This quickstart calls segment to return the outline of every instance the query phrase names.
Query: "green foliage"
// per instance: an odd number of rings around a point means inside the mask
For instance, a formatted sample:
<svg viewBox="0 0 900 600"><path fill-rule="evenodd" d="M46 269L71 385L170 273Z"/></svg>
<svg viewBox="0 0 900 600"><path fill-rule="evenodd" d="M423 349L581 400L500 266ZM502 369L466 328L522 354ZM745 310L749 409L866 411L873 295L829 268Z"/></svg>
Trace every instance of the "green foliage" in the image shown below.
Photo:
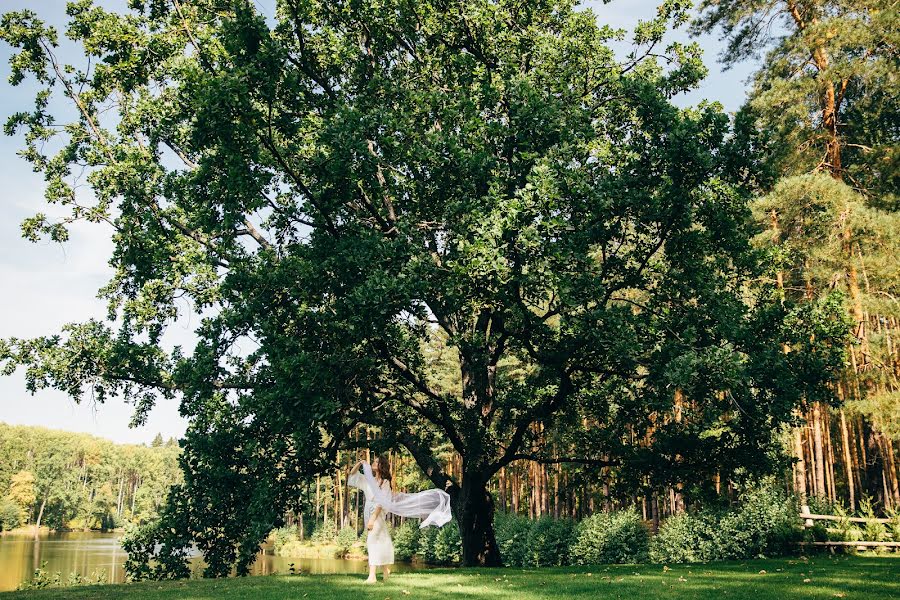
<svg viewBox="0 0 900 600"><path fill-rule="evenodd" d="M574 538L569 550L569 559L571 563L580 565L622 563L638 563L647 560L649 544L649 532L634 509L611 513L599 513L586 518L577 524L574 531Z"/></svg>
<svg viewBox="0 0 900 600"><path fill-rule="evenodd" d="M812 527L806 528L804 532L803 539L806 542L822 542L831 540L848 541L852 539L846 532L840 531L837 536L831 537L828 529L823 523L814 523ZM680 561L683 562L692 562L690 561Z"/></svg>
<svg viewBox="0 0 900 600"><path fill-rule="evenodd" d="M418 544L416 552L416 556L425 563L434 564L438 564L438 558L436 552L436 542L439 530L433 527L428 527L421 530L418 537Z"/></svg>
<svg viewBox="0 0 900 600"><path fill-rule="evenodd" d="M570 556L570 547L573 543L575 530L575 522L567 518L555 519L546 515L534 521L528 533L527 544L527 561L526 566L536 567L557 566L569 564Z"/></svg>
<svg viewBox="0 0 900 600"><path fill-rule="evenodd" d="M798 509L794 501L768 483L744 491L736 507L726 510L712 508L679 515L666 520L650 544L650 559L656 563L706 562L717 560L741 559L770 554L777 555L791 552L794 544L802 538L803 534L799 526ZM822 535L815 532L811 535Z"/></svg>
<svg viewBox="0 0 900 600"><path fill-rule="evenodd" d="M893 538L894 541L900 542L900 509L896 508L892 508L887 511L890 521L887 525L887 530Z"/></svg>
<svg viewBox="0 0 900 600"><path fill-rule="evenodd" d="M529 558L529 551L528 540L533 523L531 519L521 515L502 513L498 513L495 517L495 535L504 565L509 566L525 566Z"/></svg>
<svg viewBox="0 0 900 600"><path fill-rule="evenodd" d="M6 531L14 529L18 527L22 524L22 509L17 503L8 498L0 500L0 531Z"/></svg>
<svg viewBox="0 0 900 600"><path fill-rule="evenodd" d="M343 527L338 533L335 538L337 544L337 548L335 554L337 558L343 558L348 554L358 538L355 530L350 527Z"/></svg>
<svg viewBox="0 0 900 600"><path fill-rule="evenodd" d="M191 574L187 562L191 542L183 536L179 536L175 529L163 525L161 520L137 526L128 527L121 539L122 548L127 554L124 566L128 581L158 580L186 578Z"/></svg>
<svg viewBox="0 0 900 600"><path fill-rule="evenodd" d="M739 559L768 554L780 555L791 552L794 544L799 538L799 508L794 499L787 496L771 482L750 488L740 495L738 508L724 513L718 521L716 543L718 555L721 559Z"/></svg>
<svg viewBox="0 0 900 600"><path fill-rule="evenodd" d="M20 591L26 591L62 587L71 587L91 585L100 585L108 583L108 577L105 571L101 570L86 577L76 572L71 572L64 580L61 572L58 571L52 574L46 570L46 562L42 562L40 567L34 570L31 580L21 583L16 589Z"/></svg>
<svg viewBox="0 0 900 600"><path fill-rule="evenodd" d="M393 530L393 542L395 559L399 561L411 561L418 550L419 544L420 528L415 521L406 520L398 527Z"/></svg>
<svg viewBox="0 0 900 600"><path fill-rule="evenodd" d="M271 537L273 545L273 550L275 554L280 556L285 555L282 551L287 544L299 541L298 530L296 526L291 526L289 527L282 527L274 529L271 534Z"/></svg>
<svg viewBox="0 0 900 600"><path fill-rule="evenodd" d="M440 528L427 527L419 531L416 555L424 562L436 565L446 565L457 564L461 557L461 542L458 527L454 521Z"/></svg>
<svg viewBox="0 0 900 600"><path fill-rule="evenodd" d="M900 267L894 259L900 249L900 215L869 206L866 197L849 186L823 173L784 178L769 193L753 202L752 208L755 219L763 231L756 240L759 245L778 250L777 261L772 267L784 271L786 288L797 298L805 296L808 286L817 293L835 286L849 294L847 278L842 275L850 264L865 272L872 293L861 290L864 309L874 314L897 315L897 306L890 301L890 297L900 293ZM854 248L852 257L847 254L848 245ZM777 220L777 228L773 228L773 215Z"/></svg>
<svg viewBox="0 0 900 600"><path fill-rule="evenodd" d="M832 507L831 511L823 512L816 512L820 509L812 509L814 514L832 514L840 518L835 523L832 531L826 531L827 537L821 540L817 539L814 541L826 541L830 539L837 541L856 541L861 539L862 535L860 531L852 522L846 508L841 504L837 504ZM825 527L820 523L816 523L813 527L820 526Z"/></svg>
<svg viewBox="0 0 900 600"><path fill-rule="evenodd" d="M651 541L649 549L649 558L652 563L693 563L710 561L716 553L715 545L717 541L716 529L717 520L710 511L692 513L684 513L670 517L664 521L657 534Z"/></svg>
<svg viewBox="0 0 900 600"><path fill-rule="evenodd" d="M435 559L435 564L444 565L459 564L461 557L461 543L460 534L458 526L455 523L449 524L439 528L434 543L434 548L433 555Z"/></svg>
<svg viewBox="0 0 900 600"><path fill-rule="evenodd" d="M273 544L275 545L282 544L290 540L298 539L298 529L296 525L292 526L287 526L274 529L272 533Z"/></svg>
<svg viewBox="0 0 900 600"><path fill-rule="evenodd" d="M900 145L895 126L900 116L896 103L886 99L900 95L897 77L898 59L895 49L898 43L897 6L890 0L808 0L801 2L785 2L778 0L702 0L694 32L720 30L729 43L721 59L728 65L763 54L748 104L758 122L758 128L768 133L769 142L762 150L782 173L789 175L820 169L833 170L866 192L873 204L897 209L900 174ZM835 160L825 152L834 135L840 148L841 164L830 164ZM835 113L834 132L822 113L832 97Z"/></svg>
<svg viewBox="0 0 900 600"><path fill-rule="evenodd" d="M548 516L535 520L521 515L501 513L495 517L495 527L496 537L504 565L509 566L525 566L532 567L555 566L569 564L569 548L573 541L575 522L568 518L554 519Z"/></svg>
<svg viewBox="0 0 900 600"><path fill-rule="evenodd" d="M869 519L865 524L862 533L864 541L884 541L887 534L887 529L884 524L876 520L878 516L875 511L873 504L872 499L867 496L860 500L859 513L863 518Z"/></svg>
<svg viewBox="0 0 900 600"><path fill-rule="evenodd" d="M334 541L338 534L338 530L337 526L333 520L327 520L325 521L317 522L310 537L311 540L318 543L328 543Z"/></svg>

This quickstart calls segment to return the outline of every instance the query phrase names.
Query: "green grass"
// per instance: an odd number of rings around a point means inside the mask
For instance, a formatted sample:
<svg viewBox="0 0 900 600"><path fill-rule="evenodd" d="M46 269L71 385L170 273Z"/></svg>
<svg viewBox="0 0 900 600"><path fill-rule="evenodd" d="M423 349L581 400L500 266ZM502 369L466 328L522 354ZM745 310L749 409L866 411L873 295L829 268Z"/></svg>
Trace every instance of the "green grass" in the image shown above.
<svg viewBox="0 0 900 600"><path fill-rule="evenodd" d="M790 598L856 598L870 600L900 598L900 557L822 557L803 559L776 559L663 567L659 565L634 565L533 569L439 569L395 575L390 582L370 586L363 583L363 576L345 575L281 576L277 575L221 580L206 580L97 586L0 594L0 600L51 599L142 599L217 600L222 598L256 600L296 599L335 600L343 598L380 600L429 599L452 600L474 598L498 600L534 600L548 598L621 598L629 600L688 598L764 600Z"/></svg>

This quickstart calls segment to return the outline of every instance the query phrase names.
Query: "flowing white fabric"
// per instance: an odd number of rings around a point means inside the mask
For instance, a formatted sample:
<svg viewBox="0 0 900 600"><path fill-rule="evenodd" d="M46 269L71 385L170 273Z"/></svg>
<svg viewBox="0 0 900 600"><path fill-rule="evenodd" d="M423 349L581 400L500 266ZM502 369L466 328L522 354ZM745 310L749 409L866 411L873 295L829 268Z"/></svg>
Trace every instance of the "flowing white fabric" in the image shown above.
<svg viewBox="0 0 900 600"><path fill-rule="evenodd" d="M364 461L362 465L362 474L357 473L352 475L348 478L348 485L363 490L367 497L367 509L370 493L373 507L380 506L383 512L389 513L402 517L421 519L420 529L431 525L441 527L451 520L450 496L445 491L437 489L430 489L414 493L393 493L388 486L380 487L376 481L369 463Z"/></svg>

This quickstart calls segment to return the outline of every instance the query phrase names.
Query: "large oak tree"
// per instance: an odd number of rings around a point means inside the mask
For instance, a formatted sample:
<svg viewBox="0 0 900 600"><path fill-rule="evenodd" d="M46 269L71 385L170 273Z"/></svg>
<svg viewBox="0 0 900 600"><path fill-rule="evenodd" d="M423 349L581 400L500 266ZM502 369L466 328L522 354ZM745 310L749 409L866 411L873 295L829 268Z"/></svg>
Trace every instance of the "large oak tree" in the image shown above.
<svg viewBox="0 0 900 600"><path fill-rule="evenodd" d="M272 21L244 0L131 0L128 15L110 13L84 0L70 4L67 36L81 43L92 63L82 70L66 67L57 48L57 33L28 11L4 16L0 36L15 47L13 84L30 74L44 86L33 111L13 115L8 130L26 130L26 157L47 176L47 199L71 210L61 222L39 215L25 223L26 236L66 239L65 223L78 219L107 223L113 229L115 278L101 291L110 304L109 321L70 325L60 336L4 342L2 356L9 370L24 364L31 389L53 386L80 397L87 387L100 399L119 394L136 401L138 421L159 398L178 397L191 425L184 441L185 486L174 490L162 532L182 531L180 542L194 541L207 556L208 574L226 575L234 561L244 573L260 541L297 497L298 486L351 443L348 433L359 424L381 428L384 444L408 450L433 484L450 492L461 535L463 564L498 564L488 481L512 461L575 462L617 470L621 480L659 485L767 468L773 432L803 398L816 398L843 348L841 327L828 328L830 303L805 305L798 313L745 286L762 268L749 246L740 154L728 142L729 120L714 103L683 111L670 102L705 74L695 46L659 46L667 27L686 18L681 2L667 1L656 18L637 27L632 54L618 60L607 44L623 34L598 26L593 15L561 0L282 0ZM165 352L161 339L183 297L203 316L194 350ZM444 442L461 457L462 473L450 477L431 450ZM457 382L445 381L446 364L424 358L435 339L450 349ZM61 91L78 117L58 125L47 99ZM93 194L80 196L72 181L84 169Z"/></svg>

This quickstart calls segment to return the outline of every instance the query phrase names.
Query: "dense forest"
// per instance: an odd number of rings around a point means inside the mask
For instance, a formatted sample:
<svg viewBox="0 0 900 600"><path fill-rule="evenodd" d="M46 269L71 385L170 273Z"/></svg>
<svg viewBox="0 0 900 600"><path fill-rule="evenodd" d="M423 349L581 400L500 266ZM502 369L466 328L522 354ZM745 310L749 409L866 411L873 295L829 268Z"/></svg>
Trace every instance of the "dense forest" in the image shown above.
<svg viewBox="0 0 900 600"><path fill-rule="evenodd" d="M51 430L39 427L15 426L0 423L0 523L4 530L26 525L44 526L54 529L106 529L147 522L155 518L172 485L181 481L181 472L178 465L179 447L173 439L164 442L158 434L150 446L116 444L107 440L84 434Z"/></svg>

